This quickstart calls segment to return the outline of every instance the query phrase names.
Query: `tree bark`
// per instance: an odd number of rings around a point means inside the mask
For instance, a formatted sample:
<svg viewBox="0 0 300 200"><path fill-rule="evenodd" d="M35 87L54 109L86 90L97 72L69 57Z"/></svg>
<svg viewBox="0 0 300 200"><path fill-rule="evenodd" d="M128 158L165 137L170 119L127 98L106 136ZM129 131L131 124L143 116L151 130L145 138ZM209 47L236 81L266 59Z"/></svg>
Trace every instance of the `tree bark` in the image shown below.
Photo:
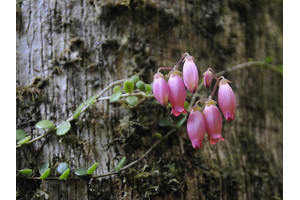
<svg viewBox="0 0 300 200"><path fill-rule="evenodd" d="M264 60L267 56L271 56L273 65L282 65L282 1L250 0L173 0L122 0L118 1L66 0L24 0L17 2L17 36L16 40L17 56L17 129L23 129L33 138L45 133L33 127L40 120L45 119L52 120L57 125L69 118L80 103L97 93L113 81L126 78L136 73L140 73L140 79L148 83L152 82L153 75L159 67L173 67L183 53L188 52L193 55L201 75L210 66L217 72L250 60ZM37 199L41 198L56 199L233 199L282 199L282 97L282 76L271 70L255 66L225 74L226 78L232 81L231 85L237 97L236 119L230 123L224 121L222 133L226 141L213 146L204 142L202 149L194 150L188 138L185 125L173 133L140 162L132 167L118 174L96 179L69 180L65 181L51 180L42 181L17 178L17 199ZM125 165L137 159L157 141L156 132L165 135L171 128L158 126L159 119L169 116L170 110L154 103L154 99L148 98L132 109L122 103L98 102L71 123L72 127L70 132L62 137L52 134L32 144L17 149L17 169L30 168L34 169L34 175L39 177L37 167L40 163L50 162L51 176L55 176L55 168L59 162L68 162L72 170L79 167L90 166L96 161L100 163L94 174L101 174L113 171L122 157L126 156ZM208 96L208 91L202 88L200 95ZM113 90L108 90L103 96L109 96ZM171 117L176 123L179 118Z"/></svg>

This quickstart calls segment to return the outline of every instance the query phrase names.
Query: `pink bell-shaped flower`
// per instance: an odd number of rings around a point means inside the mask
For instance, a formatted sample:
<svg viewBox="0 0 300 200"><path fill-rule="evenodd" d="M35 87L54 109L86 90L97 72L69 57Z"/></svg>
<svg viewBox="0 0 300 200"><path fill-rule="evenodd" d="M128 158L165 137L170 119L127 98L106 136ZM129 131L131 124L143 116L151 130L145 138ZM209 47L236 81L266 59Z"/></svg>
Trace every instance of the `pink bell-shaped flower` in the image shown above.
<svg viewBox="0 0 300 200"><path fill-rule="evenodd" d="M168 103L169 93L169 89L167 84L165 80L163 75L161 73L157 72L154 76L153 87L153 91L154 95L157 100L162 106L166 106Z"/></svg>
<svg viewBox="0 0 300 200"><path fill-rule="evenodd" d="M208 102L206 102L206 105L203 112L203 116L205 121L206 132L208 133L208 138L210 143L212 144L216 144L219 140L221 141L225 141L223 137L221 136L222 124L222 117L219 110L215 104L216 102L212 100L208 100Z"/></svg>
<svg viewBox="0 0 300 200"><path fill-rule="evenodd" d="M231 121L234 120L235 114L236 103L236 99L234 93L232 89L228 84L230 81L226 79L222 79L219 83L218 98L219 105L222 112L224 116L227 121Z"/></svg>
<svg viewBox="0 0 300 200"><path fill-rule="evenodd" d="M186 91L181 77L180 76L180 72L177 70L173 70L168 74L170 74L169 81L168 79L169 96L169 100L172 106L172 109L171 114L175 114L173 115L178 116L182 113L186 113L186 111L184 107L184 105L186 97Z"/></svg>
<svg viewBox="0 0 300 200"><path fill-rule="evenodd" d="M183 67L183 78L185 85L190 92L194 94L197 89L199 80L198 70L192 56L188 55L187 55L185 59L185 61Z"/></svg>
<svg viewBox="0 0 300 200"><path fill-rule="evenodd" d="M204 78L203 82L204 80L204 86L208 89L210 87L213 77L213 76L210 70L209 69L203 73Z"/></svg>
<svg viewBox="0 0 300 200"><path fill-rule="evenodd" d="M189 116L187 124L187 131L191 142L194 149L197 149L202 147L202 141L205 134L205 124L203 116L201 112L200 111L200 107L197 106L197 107L192 108L192 109Z"/></svg>

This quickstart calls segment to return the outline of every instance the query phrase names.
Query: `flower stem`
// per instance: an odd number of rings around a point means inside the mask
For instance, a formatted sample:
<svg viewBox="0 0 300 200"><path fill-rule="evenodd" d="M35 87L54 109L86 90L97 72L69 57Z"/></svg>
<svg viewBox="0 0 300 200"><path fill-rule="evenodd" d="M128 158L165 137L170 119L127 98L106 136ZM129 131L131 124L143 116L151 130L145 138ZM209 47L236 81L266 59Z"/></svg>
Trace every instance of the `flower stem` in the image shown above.
<svg viewBox="0 0 300 200"><path fill-rule="evenodd" d="M185 53L183 53L181 57L177 63L174 67L173 69L177 69L180 65L184 58L189 55L187 52Z"/></svg>

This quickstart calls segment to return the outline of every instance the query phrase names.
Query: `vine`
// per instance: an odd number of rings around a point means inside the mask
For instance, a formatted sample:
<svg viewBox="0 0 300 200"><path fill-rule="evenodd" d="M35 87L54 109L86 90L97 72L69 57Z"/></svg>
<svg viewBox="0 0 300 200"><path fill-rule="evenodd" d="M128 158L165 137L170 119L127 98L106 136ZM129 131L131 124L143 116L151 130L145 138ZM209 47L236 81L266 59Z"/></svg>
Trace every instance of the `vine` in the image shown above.
<svg viewBox="0 0 300 200"><path fill-rule="evenodd" d="M18 129L16 137L18 141L16 148L20 148L33 143L55 132L60 136L64 135L69 132L71 126L70 122L74 120L96 102L108 100L111 102L116 102L124 97L129 106L133 106L137 104L137 96L140 96L144 98L151 98L155 97L162 105L166 106L164 102L160 101L160 97L152 94L155 93L155 87L153 93L151 84L146 84L135 75L130 78L114 81L98 93L79 105L71 117L56 127L53 122L47 120L43 120L37 123L35 127L41 129L48 129L46 133L33 139L22 130ZM22 176L17 176L17 178L23 178L35 180L79 180L84 177L93 178L99 178L112 175L117 174L135 165L141 161L157 146L185 123L188 117L185 113L179 121L167 134L160 138L143 154L137 159L124 166L122 165L125 163L126 157L122 158L116 168L112 171L107 173L96 175L92 175L98 166L98 161L88 168L82 167L73 170L77 177L68 177L71 170L67 163L60 163L56 169L56 171L61 177L48 177L50 173L49 163L43 163L39 168L40 177L32 176L32 169L26 168L18 171ZM191 113L190 118L193 111L197 111L198 103L203 103L206 105L210 105L216 91L217 86L221 80L224 81L224 77L222 75L253 66L258 67L268 68L282 75L282 69L263 61L251 61L237 65L217 73L211 68L208 69L216 80L215 83L214 88L210 96L206 99L201 99L196 101L199 92L204 85L209 87L211 81L206 82L208 76L204 77L204 81L197 85L193 93L191 100L188 105L187 111ZM172 70L170 73L178 68L183 61L186 60L189 54L184 52L174 68L167 68L163 67L158 69L158 74L160 70ZM112 87L114 93L110 96L101 96ZM123 94L119 85L123 83L123 90L127 93ZM201 147L201 144L195 146L190 136L193 147ZM212 144L217 141L209 139ZM134 84L138 88L134 91ZM203 136L201 139L201 143L202 143Z"/></svg>

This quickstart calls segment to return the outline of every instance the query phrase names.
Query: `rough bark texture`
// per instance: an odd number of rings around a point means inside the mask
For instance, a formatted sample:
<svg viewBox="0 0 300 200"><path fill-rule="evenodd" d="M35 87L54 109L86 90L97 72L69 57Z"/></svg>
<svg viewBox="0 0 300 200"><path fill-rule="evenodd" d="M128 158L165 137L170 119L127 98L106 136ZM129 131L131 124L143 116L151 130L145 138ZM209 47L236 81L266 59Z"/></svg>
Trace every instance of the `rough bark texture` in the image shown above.
<svg viewBox="0 0 300 200"><path fill-rule="evenodd" d="M210 66L219 71L244 62L249 58L262 61L266 56L272 56L274 65L282 64L282 2L277 0L153 0L94 1L90 0L24 0L17 2L17 36L16 40L17 52L17 129L23 129L34 138L44 132L34 128L35 123L42 119L52 120L58 125L72 115L79 104L102 89L114 80L122 79L142 70L141 78L149 83L158 67L172 67L184 52L188 52L195 57L200 73ZM191 145L184 126L156 148L141 162L128 170L116 175L94 180L87 179L62 181L48 180L43 183L38 180L29 180L17 178L17 199L37 199L42 190L49 195L49 199L239 199L282 199L282 77L270 70L253 67L253 68L226 74L237 97L236 119L230 123L224 122L222 133L227 142L220 142L215 146L205 143L202 149L194 150ZM129 108L123 104L111 104L105 101L96 104L74 121L70 133L62 138L53 134L33 144L17 149L17 169L29 167L34 169L38 177L37 165L49 161L51 168L51 176L55 176L54 171L56 163L67 161L72 169L84 166L89 166L97 160L100 164L95 174L105 173L113 170L122 156L126 156L126 164L138 158L156 141L155 132L166 134L168 128L158 127L158 120L169 115L170 110L157 105L152 99L144 101L134 108ZM111 95L111 90L104 95ZM208 95L207 91L203 90L203 94Z"/></svg>

